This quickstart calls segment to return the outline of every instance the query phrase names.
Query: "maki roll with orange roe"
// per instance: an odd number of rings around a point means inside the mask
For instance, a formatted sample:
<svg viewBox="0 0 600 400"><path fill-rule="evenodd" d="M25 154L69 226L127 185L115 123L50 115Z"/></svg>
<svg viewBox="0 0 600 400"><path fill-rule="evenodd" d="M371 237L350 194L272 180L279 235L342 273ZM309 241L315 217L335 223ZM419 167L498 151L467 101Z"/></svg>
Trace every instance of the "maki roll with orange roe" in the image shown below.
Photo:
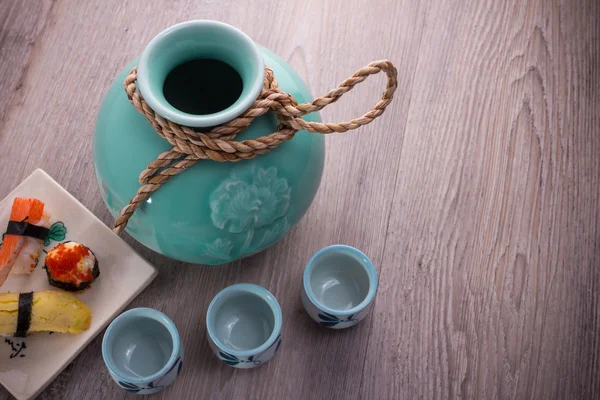
<svg viewBox="0 0 600 400"><path fill-rule="evenodd" d="M98 261L94 253L87 247L81 244L70 241L58 245L48 253L45 262L45 267L50 285L69 291L77 291L87 288L99 275L99 268Z"/></svg>

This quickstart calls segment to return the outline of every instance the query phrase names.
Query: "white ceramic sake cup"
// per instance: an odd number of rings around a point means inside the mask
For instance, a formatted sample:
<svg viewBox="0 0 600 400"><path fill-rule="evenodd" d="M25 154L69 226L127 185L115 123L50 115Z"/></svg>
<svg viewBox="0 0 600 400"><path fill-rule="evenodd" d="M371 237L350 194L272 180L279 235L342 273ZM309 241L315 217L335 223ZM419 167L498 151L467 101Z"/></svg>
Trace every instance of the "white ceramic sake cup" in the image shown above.
<svg viewBox="0 0 600 400"><path fill-rule="evenodd" d="M215 354L228 365L237 368L253 368L261 365L273 357L281 345L282 335L282 314L280 306L274 296L266 289L257 285L246 283L231 285L224 289L215 296L208 308L206 320L209 343Z"/></svg>
<svg viewBox="0 0 600 400"><path fill-rule="evenodd" d="M378 281L376 269L368 257L358 249L344 245L333 245L324 248L315 253L306 265L303 277L302 302L306 311L311 318L323 326L335 329L344 329L355 325L367 316L370 310L377 291Z"/></svg>

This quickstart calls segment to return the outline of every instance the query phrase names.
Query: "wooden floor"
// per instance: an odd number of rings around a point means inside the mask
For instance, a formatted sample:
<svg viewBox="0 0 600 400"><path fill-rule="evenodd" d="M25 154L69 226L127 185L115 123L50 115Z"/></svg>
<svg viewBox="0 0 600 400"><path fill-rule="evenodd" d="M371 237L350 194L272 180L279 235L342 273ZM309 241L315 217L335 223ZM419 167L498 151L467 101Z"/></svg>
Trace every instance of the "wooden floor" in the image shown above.
<svg viewBox="0 0 600 400"><path fill-rule="evenodd" d="M475 0L471 1L357 0L238 1L0 0L0 199L36 168L43 168L108 225L113 223L96 187L91 149L96 112L113 76L163 28L188 19L216 19L235 25L288 61L305 78L314 94L321 95L369 61L388 57L400 70L397 98L380 119L361 130L328 137L326 169L317 198L301 223L277 245L257 256L222 267L187 266L153 253L124 235L130 244L161 271L157 280L130 305L155 307L171 316L181 331L186 350L186 365L177 383L152 399L454 399L588 399L600 397L600 3L596 0ZM259 283L274 292L283 306L285 341L277 357L260 369L243 372L226 367L209 352L203 316L212 297L225 286L244 281ZM303 312L299 294L304 263L319 247L342 242L362 249L374 260L380 275L380 287L373 315L353 329L335 332L316 326ZM50 399L133 399L111 382L102 360L99 335L40 397ZM326 121L340 121L369 110L381 92L384 78L373 78L321 114ZM11 397L1 388L0 399Z"/></svg>

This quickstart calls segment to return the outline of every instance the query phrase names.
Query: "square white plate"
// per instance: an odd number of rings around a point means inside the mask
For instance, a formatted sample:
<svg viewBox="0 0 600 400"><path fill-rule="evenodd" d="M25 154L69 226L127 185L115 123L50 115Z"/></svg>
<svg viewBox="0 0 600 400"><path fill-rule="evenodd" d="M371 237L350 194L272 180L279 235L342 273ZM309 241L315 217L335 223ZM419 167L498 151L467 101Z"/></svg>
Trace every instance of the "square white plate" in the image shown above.
<svg viewBox="0 0 600 400"><path fill-rule="evenodd" d="M100 269L100 275L90 288L75 294L93 311L90 329L78 335L39 333L23 338L0 338L0 383L18 399L23 400L35 397L79 354L81 350L119 314L157 275L157 271L79 202L42 170L37 169L0 203L0 235L6 228L14 197L33 197L45 202L45 210L51 214L51 223L61 221L66 228L66 238L60 241L72 240L90 247L97 257ZM0 292L23 292L49 290L60 290L49 285L43 265L46 254L42 253L38 266L31 275L10 275L7 281L0 288ZM53 240L45 250L55 247L59 243Z"/></svg>

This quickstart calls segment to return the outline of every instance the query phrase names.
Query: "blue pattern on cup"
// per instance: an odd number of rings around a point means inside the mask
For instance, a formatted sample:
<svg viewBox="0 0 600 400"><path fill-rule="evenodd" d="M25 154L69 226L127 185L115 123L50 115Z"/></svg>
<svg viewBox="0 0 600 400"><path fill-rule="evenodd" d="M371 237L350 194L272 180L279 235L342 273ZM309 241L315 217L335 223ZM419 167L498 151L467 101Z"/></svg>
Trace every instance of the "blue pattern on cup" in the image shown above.
<svg viewBox="0 0 600 400"><path fill-rule="evenodd" d="M323 312L318 314L319 319L320 319L319 323L324 326L328 327L332 327L338 324L343 323L351 323L356 324L359 320L354 318L355 314L350 314L347 318L339 317L329 313L323 311Z"/></svg>
<svg viewBox="0 0 600 400"><path fill-rule="evenodd" d="M252 355L248 357L239 357L221 350L219 352L220 359L230 366L236 366L239 364L252 364L257 367L267 360L263 360L263 356L268 355L274 346L275 348L273 354L268 356L268 359L272 358L278 350L281 344L282 340L282 335L280 334L273 344L261 353L257 355Z"/></svg>
<svg viewBox="0 0 600 400"><path fill-rule="evenodd" d="M154 381L150 382L146 385L136 385L136 384L120 380L117 383L124 389L130 392L138 394L148 394L156 392L162 389L172 383L181 371L183 364L183 360L180 356L178 358L170 369L162 376ZM175 370L175 367L177 367L175 374L171 373Z"/></svg>

